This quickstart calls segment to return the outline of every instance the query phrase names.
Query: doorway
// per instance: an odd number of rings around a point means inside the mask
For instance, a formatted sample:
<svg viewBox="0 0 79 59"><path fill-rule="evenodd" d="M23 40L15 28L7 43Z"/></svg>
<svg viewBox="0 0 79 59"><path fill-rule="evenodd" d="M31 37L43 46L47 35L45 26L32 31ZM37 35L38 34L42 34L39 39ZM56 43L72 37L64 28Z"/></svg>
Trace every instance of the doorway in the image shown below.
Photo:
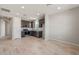
<svg viewBox="0 0 79 59"><path fill-rule="evenodd" d="M43 15L38 18L40 19L27 20L22 20L21 23L21 27L22 31L21 29L21 35L22 37L26 37L26 35L31 36L37 37L40 38L45 39L45 15Z"/></svg>

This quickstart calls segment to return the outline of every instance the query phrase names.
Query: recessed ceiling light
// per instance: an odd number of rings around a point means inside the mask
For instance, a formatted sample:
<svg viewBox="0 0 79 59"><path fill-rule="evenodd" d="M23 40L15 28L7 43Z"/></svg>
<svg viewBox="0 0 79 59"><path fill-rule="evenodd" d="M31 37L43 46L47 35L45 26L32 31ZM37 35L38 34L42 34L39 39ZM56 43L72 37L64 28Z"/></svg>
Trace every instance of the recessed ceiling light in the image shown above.
<svg viewBox="0 0 79 59"><path fill-rule="evenodd" d="M62 7L57 7L58 10L62 9L60 8Z"/></svg>
<svg viewBox="0 0 79 59"><path fill-rule="evenodd" d="M22 6L20 7L23 9L26 7Z"/></svg>

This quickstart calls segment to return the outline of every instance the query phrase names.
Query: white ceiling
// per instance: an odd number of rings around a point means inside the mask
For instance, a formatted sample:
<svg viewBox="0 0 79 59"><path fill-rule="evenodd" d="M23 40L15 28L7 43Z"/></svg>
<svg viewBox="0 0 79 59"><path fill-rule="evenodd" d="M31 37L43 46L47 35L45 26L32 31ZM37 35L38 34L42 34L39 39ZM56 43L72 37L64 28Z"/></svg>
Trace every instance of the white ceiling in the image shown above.
<svg viewBox="0 0 79 59"><path fill-rule="evenodd" d="M0 4L0 8L5 8L11 10L11 13L14 13L20 15L26 16L28 18L35 18L39 16L46 13L51 14L53 14L66 10L77 7L79 6L78 4L51 4L47 6L46 4ZM58 11L57 7L61 7L60 11L59 9ZM24 6L26 8L23 9L20 7ZM39 14L40 14L41 15L39 15Z"/></svg>

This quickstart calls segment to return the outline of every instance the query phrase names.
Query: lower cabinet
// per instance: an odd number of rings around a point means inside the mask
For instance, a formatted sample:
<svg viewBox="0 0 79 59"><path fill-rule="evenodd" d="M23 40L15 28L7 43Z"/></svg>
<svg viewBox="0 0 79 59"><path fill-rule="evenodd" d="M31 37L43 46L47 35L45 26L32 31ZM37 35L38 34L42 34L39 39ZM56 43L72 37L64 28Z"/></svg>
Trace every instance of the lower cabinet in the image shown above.
<svg viewBox="0 0 79 59"><path fill-rule="evenodd" d="M31 36L33 36L41 38L42 36L42 31L30 31L27 33Z"/></svg>
<svg viewBox="0 0 79 59"><path fill-rule="evenodd" d="M24 37L27 35L36 37L41 38L42 38L42 31L29 31L24 29L21 33L21 36Z"/></svg>

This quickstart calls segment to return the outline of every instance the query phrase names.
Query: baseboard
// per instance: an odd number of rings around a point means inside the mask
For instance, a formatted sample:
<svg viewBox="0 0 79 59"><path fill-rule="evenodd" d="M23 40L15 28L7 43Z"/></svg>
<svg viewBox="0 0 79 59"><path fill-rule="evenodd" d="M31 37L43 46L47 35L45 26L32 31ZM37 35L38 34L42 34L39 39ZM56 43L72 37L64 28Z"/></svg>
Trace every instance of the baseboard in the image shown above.
<svg viewBox="0 0 79 59"><path fill-rule="evenodd" d="M0 39L4 40L7 39L11 39L11 37L9 36L2 36L4 37L0 37Z"/></svg>
<svg viewBox="0 0 79 59"><path fill-rule="evenodd" d="M71 42L63 40L55 39L54 39L51 41L55 40L53 41L58 41L59 42L68 44L72 45L77 46L79 47L79 44L78 44ZM48 39L50 40L52 39ZM47 39L47 41L48 41L48 40Z"/></svg>

